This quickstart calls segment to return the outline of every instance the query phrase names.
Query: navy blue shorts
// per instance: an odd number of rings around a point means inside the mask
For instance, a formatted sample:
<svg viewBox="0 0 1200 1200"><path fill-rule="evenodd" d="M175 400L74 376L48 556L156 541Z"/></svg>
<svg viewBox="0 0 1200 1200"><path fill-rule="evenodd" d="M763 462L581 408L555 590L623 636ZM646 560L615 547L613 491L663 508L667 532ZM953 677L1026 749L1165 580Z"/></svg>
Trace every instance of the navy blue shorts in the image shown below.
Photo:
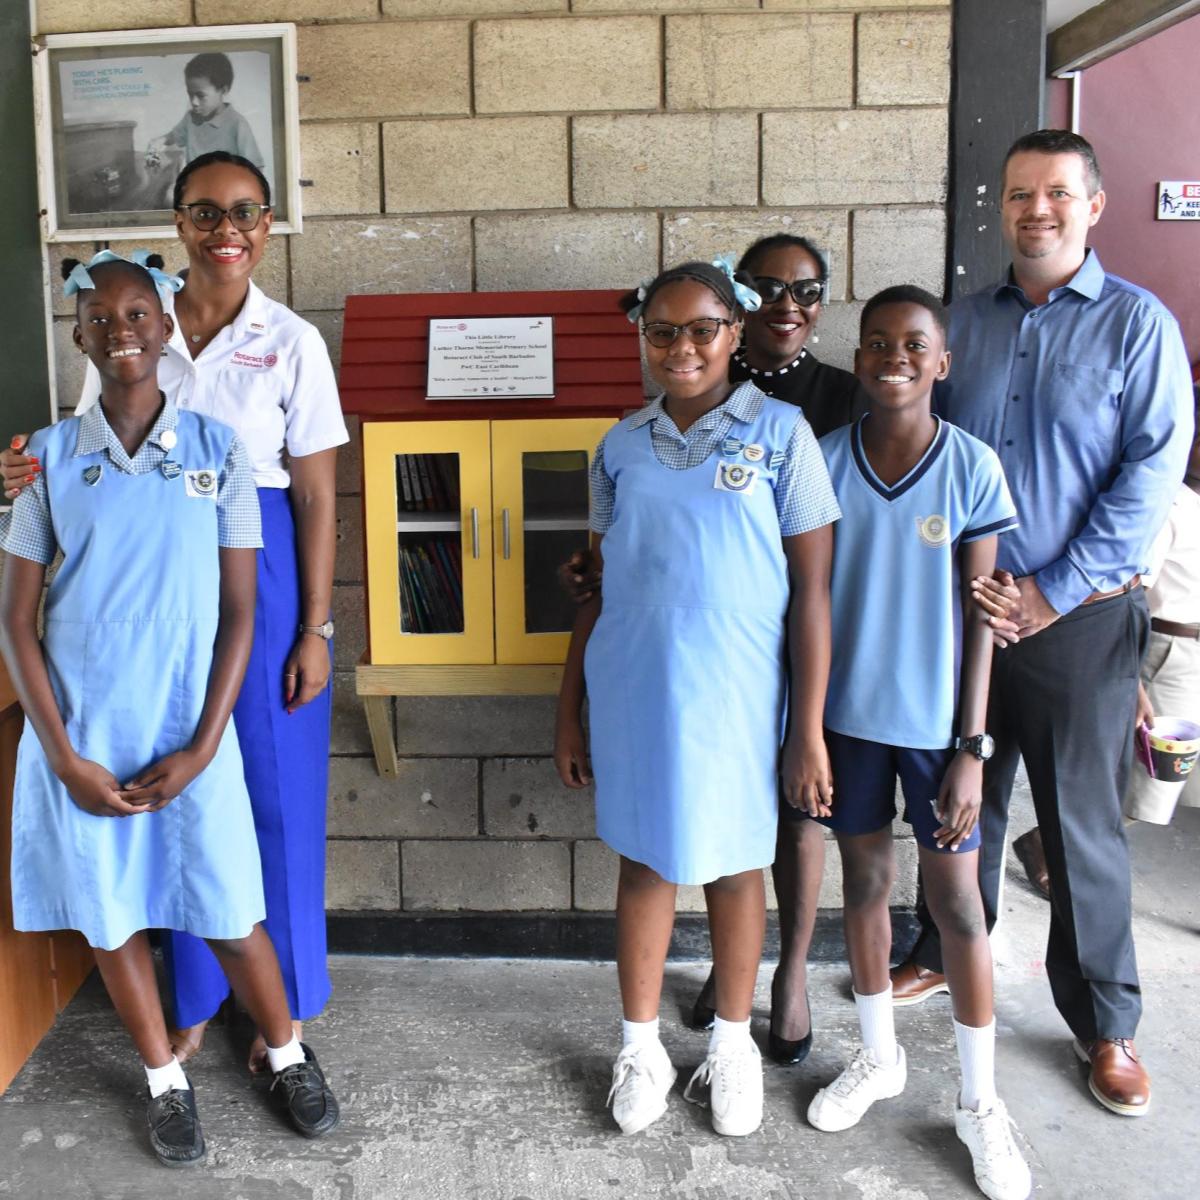
<svg viewBox="0 0 1200 1200"><path fill-rule="evenodd" d="M931 750L899 747L855 738L825 729L825 738L830 759L834 790L833 815L828 818L813 818L838 833L850 835L871 834L890 825L896 815L896 777L901 781L905 803L904 820L910 824L918 844L935 851L950 853L949 847L939 850L935 835L941 824L933 809L945 771L955 755L954 749ZM957 853L969 852L980 847L979 825L960 846ZM808 815L787 805L788 816L803 818Z"/></svg>

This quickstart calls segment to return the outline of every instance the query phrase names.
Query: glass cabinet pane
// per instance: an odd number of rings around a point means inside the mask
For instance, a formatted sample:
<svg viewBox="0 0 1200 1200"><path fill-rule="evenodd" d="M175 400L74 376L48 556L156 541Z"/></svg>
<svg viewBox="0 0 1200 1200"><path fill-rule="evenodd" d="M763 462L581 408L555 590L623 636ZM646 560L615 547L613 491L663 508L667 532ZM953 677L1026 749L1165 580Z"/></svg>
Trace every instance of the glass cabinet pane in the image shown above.
<svg viewBox="0 0 1200 1200"><path fill-rule="evenodd" d="M522 453L525 629L527 633L569 633L574 621L575 607L558 582L556 569L575 551L586 547L588 539L588 454L582 450L556 450Z"/></svg>
<svg viewBox="0 0 1200 1200"><path fill-rule="evenodd" d="M435 634L462 633L464 629L460 463L457 453L411 453L395 455L401 632L408 634Z"/></svg>

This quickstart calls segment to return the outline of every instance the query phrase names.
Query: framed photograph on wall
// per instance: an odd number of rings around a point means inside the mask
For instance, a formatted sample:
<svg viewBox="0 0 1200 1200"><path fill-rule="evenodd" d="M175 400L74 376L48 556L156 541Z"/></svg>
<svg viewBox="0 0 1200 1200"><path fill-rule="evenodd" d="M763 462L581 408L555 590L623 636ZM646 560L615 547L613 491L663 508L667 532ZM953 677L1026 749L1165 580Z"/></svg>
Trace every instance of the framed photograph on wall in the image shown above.
<svg viewBox="0 0 1200 1200"><path fill-rule="evenodd" d="M47 241L113 240L173 234L172 191L177 174L189 160L212 150L226 150L256 162L270 183L276 232L289 233L301 230L295 26L283 23L51 35L39 39L35 75L40 190Z"/></svg>

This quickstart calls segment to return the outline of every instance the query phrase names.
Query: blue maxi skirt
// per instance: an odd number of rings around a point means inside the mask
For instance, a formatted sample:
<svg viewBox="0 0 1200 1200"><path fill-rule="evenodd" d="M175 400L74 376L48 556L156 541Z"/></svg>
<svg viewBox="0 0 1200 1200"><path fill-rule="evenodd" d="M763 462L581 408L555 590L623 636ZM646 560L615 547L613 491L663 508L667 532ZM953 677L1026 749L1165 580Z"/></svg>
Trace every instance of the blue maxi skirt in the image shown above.
<svg viewBox="0 0 1200 1200"><path fill-rule="evenodd" d="M301 611L295 529L286 488L259 488L264 547L258 556L254 639L246 675L233 715L243 760L261 858L266 907L265 927L276 949L293 1020L306 1020L319 1014L332 992L327 966L324 896L326 811L332 686L289 716L284 703L284 667L299 630ZM164 935L165 959L175 1022L182 1029L211 1018L229 993L229 985L214 955L201 939L173 931Z"/></svg>

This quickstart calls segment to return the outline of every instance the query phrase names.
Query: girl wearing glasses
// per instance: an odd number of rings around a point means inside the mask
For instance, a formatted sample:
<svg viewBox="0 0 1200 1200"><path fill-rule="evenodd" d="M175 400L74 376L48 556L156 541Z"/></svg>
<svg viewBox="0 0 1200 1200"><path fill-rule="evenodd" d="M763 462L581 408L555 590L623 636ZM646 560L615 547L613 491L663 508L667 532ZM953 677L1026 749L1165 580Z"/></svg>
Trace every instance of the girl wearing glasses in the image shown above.
<svg viewBox="0 0 1200 1200"><path fill-rule="evenodd" d="M743 254L737 267L749 275L762 301L761 308L747 314L743 342L731 359L730 382L752 381L766 394L801 408L817 439L851 422L865 411L866 397L853 373L820 362L807 347L819 317L829 278L827 261L810 239L790 234L775 234L756 241ZM768 1052L781 1065L797 1065L807 1058L812 1046L812 1029L807 990L806 963L814 928L825 855L825 839L815 822L799 819L790 805L781 805L776 854L772 870L779 909L780 959L772 980ZM693 1007L693 1024L700 1029L711 1029L714 1017L714 979L711 973Z"/></svg>
<svg viewBox="0 0 1200 1200"><path fill-rule="evenodd" d="M637 1133L663 1114L676 1073L658 1036L658 1007L678 883L705 887L715 960L716 1012L709 1052L684 1092L707 1084L714 1129L724 1135L747 1135L759 1127L762 1114L762 1063L748 1029L765 922L762 870L775 856L779 779L786 800L815 814L829 812L829 768L820 726L829 665L831 524L840 513L812 430L797 408L769 398L753 383L731 384L729 366L742 334L743 310L760 304L748 278L724 264L690 263L667 271L625 299L628 315L642 324L647 364L664 395L608 432L597 451L591 473L593 554L604 564L605 585L578 610L559 699L555 746L556 765L565 785L581 789L590 782L580 714L584 693L588 696L598 835L621 856L617 903L617 954L624 1020L609 1099L622 1132Z"/></svg>
<svg viewBox="0 0 1200 1200"><path fill-rule="evenodd" d="M252 162L218 150L187 163L175 184L176 229L188 255L186 286L165 305L175 324L158 367L159 385L169 402L233 426L249 455L262 515L264 546L259 555L253 650L234 712L262 860L268 931L279 957L295 1029L322 1010L331 992L326 963L324 876L332 624L329 620L334 556L336 447L348 440L328 353L317 329L261 292L251 278L264 253L272 221L268 181ZM167 934L166 955L175 1022L174 1048L181 1062L199 1052L206 1025L230 992L218 962L201 939ZM0 460L9 497L38 475L39 462L6 449ZM90 363L76 413L83 414L98 402L101 379ZM266 1060L261 1034L250 1050L250 1069L261 1070Z"/></svg>

